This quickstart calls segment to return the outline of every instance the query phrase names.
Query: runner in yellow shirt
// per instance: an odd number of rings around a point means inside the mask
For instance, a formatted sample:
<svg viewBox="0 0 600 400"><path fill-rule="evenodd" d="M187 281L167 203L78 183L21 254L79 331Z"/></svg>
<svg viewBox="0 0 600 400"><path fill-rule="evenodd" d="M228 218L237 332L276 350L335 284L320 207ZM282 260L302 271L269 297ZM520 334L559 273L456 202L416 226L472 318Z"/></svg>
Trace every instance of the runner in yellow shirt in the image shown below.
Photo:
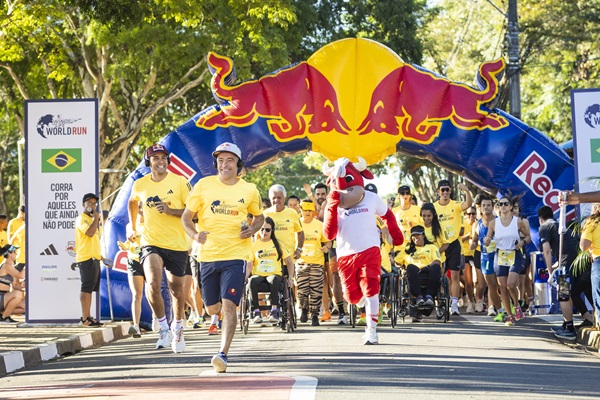
<svg viewBox="0 0 600 400"><path fill-rule="evenodd" d="M275 223L278 240L292 253L294 260L300 257L304 243L304 234L298 213L293 209L285 206L285 201L287 194L285 187L276 183L269 190L269 197L273 205L264 211L264 216L272 218Z"/></svg>
<svg viewBox="0 0 600 400"><path fill-rule="evenodd" d="M185 342L183 334L183 325L185 300L184 285L184 277L188 261L188 240L180 221L191 186L184 177L168 172L167 168L170 162L168 149L160 144L154 144L145 151L144 159L146 164L150 169L150 173L135 181L133 185L128 205L130 230L127 234L131 242L136 241L138 216L138 203L143 201L144 224L140 240L141 248L140 260L148 286L148 299L153 312L160 326L156 349L165 348L170 345L174 353L179 353L185 351ZM169 288L173 298L174 318L170 329L168 324L161 292L163 269L165 269Z"/></svg>
<svg viewBox="0 0 600 400"><path fill-rule="evenodd" d="M220 352L212 358L211 362L216 372L225 372L227 367L227 355L236 329L237 319L236 308L240 301L246 277L246 263L252 258L252 246L251 237L263 226L262 201L255 184L249 183L237 176L243 167L241 150L234 144L226 142L217 147L213 154L214 164L218 171L217 175L203 178L198 181L188 199L186 208L182 216L182 222L187 234L200 244L198 258L203 299L208 313L215 316L222 310L222 334ZM196 213L198 218L198 231L192 219ZM247 219L248 213L253 217L250 225Z"/></svg>
<svg viewBox="0 0 600 400"><path fill-rule="evenodd" d="M460 271L464 267L461 255L461 247L459 237L462 226L463 212L472 205L472 198L469 190L464 184L460 183L456 187L465 194L465 200L461 203L451 199L451 191L450 182L446 179L438 181L438 190L439 200L434 203L441 225L448 239L449 244L445 251L445 269L451 271L450 279L451 311L453 315L460 315L458 304L458 299L461 293L460 280Z"/></svg>

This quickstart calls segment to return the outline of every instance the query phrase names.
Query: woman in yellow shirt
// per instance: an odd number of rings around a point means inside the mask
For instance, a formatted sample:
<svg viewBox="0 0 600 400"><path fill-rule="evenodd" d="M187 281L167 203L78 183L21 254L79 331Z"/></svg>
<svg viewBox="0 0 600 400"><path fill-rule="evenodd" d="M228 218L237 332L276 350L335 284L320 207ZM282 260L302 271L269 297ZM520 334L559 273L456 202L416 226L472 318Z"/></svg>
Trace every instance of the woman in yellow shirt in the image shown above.
<svg viewBox="0 0 600 400"><path fill-rule="evenodd" d="M289 252L277 239L274 232L275 224L272 218L266 217L258 238L253 244L253 264L252 275L249 280L248 284L250 288L250 299L254 316L253 323L259 324L263 322L259 307L258 296L260 284L265 284L269 285L270 295L271 311L267 319L270 322L275 323L279 322L278 296L283 276L282 262L286 264L288 276L293 277L295 272L293 262Z"/></svg>
<svg viewBox="0 0 600 400"><path fill-rule="evenodd" d="M586 220L583 227L580 242L580 247L582 251L590 251L592 260L591 275L592 296L594 304L596 319L595 326L599 327L600 301L600 231L599 227L600 223L600 203L595 203L592 209L592 213Z"/></svg>

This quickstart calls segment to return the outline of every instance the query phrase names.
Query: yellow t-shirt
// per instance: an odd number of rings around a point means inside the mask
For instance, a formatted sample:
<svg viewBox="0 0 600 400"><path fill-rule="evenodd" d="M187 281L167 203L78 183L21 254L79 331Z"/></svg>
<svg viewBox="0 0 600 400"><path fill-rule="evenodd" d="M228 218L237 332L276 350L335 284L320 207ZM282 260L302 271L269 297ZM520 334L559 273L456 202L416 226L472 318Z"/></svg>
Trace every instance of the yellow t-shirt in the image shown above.
<svg viewBox="0 0 600 400"><path fill-rule="evenodd" d="M26 260L26 224L22 223L9 239L10 244L20 247L16 252L17 256L15 263L18 264L24 264Z"/></svg>
<svg viewBox="0 0 600 400"><path fill-rule="evenodd" d="M469 238L465 240L461 240L462 255L466 256L473 256L475 252L475 250L471 250L470 245L470 240L472 229L472 224L470 224L466 219L463 224L463 231L462 236L469 234Z"/></svg>
<svg viewBox="0 0 600 400"><path fill-rule="evenodd" d="M410 229L414 226L423 224L420 214L420 207L411 204L409 208L406 210L404 210L401 205L393 209L394 215L403 233L405 238L410 238Z"/></svg>
<svg viewBox="0 0 600 400"><path fill-rule="evenodd" d="M258 217L262 212L262 201L255 184L249 183L242 179L233 185L227 185L221 182L218 176L209 176L199 180L194 187L187 201L187 208L191 211L198 214L197 230L209 232L206 242L198 248L196 255L197 259L204 262L231 260L252 260L252 239L241 239L240 234L242 223L247 220L248 213Z"/></svg>
<svg viewBox="0 0 600 400"><path fill-rule="evenodd" d="M439 221L443 231L445 232L449 243L451 243L459 237L460 232L463 222L463 213L461 204L451 199L448 204L444 206L440 205L438 201L434 203L434 206L438 215Z"/></svg>
<svg viewBox="0 0 600 400"><path fill-rule="evenodd" d="M290 255L286 248L280 244L282 254L279 260L275 246L272 240L265 242L258 238L252 245L253 259L252 275L266 276L273 275L282 275L282 264L284 259L290 256Z"/></svg>
<svg viewBox="0 0 600 400"><path fill-rule="evenodd" d="M290 208L286 207L280 212L276 212L274 205L264 211L264 216L272 218L275 224L276 239L285 246L292 254L297 247L296 238L296 233L302 231L302 226L300 221L300 217L296 211Z"/></svg>
<svg viewBox="0 0 600 400"><path fill-rule="evenodd" d="M97 260L101 260L101 243L100 238L101 232L98 228L92 237L86 235L85 233L91 225L94 218L82 212L76 219L76 235L75 239L76 243L76 262L81 262L93 258Z"/></svg>
<svg viewBox="0 0 600 400"><path fill-rule="evenodd" d="M445 233L442 228L441 236L436 238L434 236L432 231L432 227L424 227L425 231L425 237L438 248L438 252L441 247L441 246L451 242L449 242ZM445 262L445 253L441 253L441 259L440 257L441 262Z"/></svg>
<svg viewBox="0 0 600 400"><path fill-rule="evenodd" d="M24 219L22 219L18 217L14 218L15 219L10 220L7 226L7 235L9 239L10 240L14 235L17 230L25 223ZM15 244L13 243L11 242L11 244Z"/></svg>
<svg viewBox="0 0 600 400"><path fill-rule="evenodd" d="M321 251L322 243L328 242L327 238L323 235L322 228L322 222L315 218L309 223L303 223L302 226L304 233L304 244L302 249L301 258L297 260L299 263L310 264L324 265L324 253ZM279 236L277 236L277 237L279 241Z"/></svg>
<svg viewBox="0 0 600 400"><path fill-rule="evenodd" d="M7 244L8 244L8 236L6 231L5 230L1 230L0 233L0 247L2 247ZM0 255L0 265L3 261L4 263L4 257Z"/></svg>
<svg viewBox="0 0 600 400"><path fill-rule="evenodd" d="M589 250L593 259L600 256L600 229L598 229L598 222L589 221L589 223L585 223L581 234L581 238L591 241L591 246Z"/></svg>
<svg viewBox="0 0 600 400"><path fill-rule="evenodd" d="M395 260L397 262L400 264L407 265L412 264L420 268L430 265L433 261L437 260L441 262L441 257L437 247L432 244L427 244L420 247L417 246L415 252L409 255L404 251L398 254Z"/></svg>
<svg viewBox="0 0 600 400"><path fill-rule="evenodd" d="M141 246L156 246L160 248L177 251L187 251L189 247L186 233L179 217L158 212L155 207L153 198L157 196L162 202L166 202L171 209L184 209L191 186L184 177L169 172L161 182L152 181L150 173L134 182L130 198L131 200L143 202L144 227L141 239Z"/></svg>

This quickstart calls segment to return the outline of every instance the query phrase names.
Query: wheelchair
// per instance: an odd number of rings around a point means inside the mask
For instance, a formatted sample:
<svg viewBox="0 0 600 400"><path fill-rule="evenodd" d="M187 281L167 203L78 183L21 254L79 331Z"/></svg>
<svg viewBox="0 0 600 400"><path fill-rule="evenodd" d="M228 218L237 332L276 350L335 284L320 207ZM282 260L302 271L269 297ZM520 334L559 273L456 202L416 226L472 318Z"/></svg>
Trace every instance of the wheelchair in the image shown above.
<svg viewBox="0 0 600 400"><path fill-rule="evenodd" d="M296 313L295 308L295 297L293 296L292 289L289 284L289 279L286 274L282 280L278 292L278 302L277 306L280 311L280 319L278 323L274 323L273 326L279 325L281 329L289 333L295 331L297 327ZM250 300L250 287L249 282L246 282L244 292L240 303L239 312L240 329L244 335L247 335L252 317L252 306ZM259 285L258 292L261 293L270 294L269 283L263 282ZM264 311L271 310L271 305L268 299L265 305L259 305L259 310ZM266 299L270 298L267 295Z"/></svg>
<svg viewBox="0 0 600 400"><path fill-rule="evenodd" d="M398 317L402 318L403 324L407 315L412 316L430 316L435 310L435 315L438 320L443 320L444 323L450 319L450 300L448 280L445 273L442 273L436 295L434 297L434 307L422 306L416 305L416 297L411 295L410 286L405 268L401 268L399 279L399 291L400 295L399 304ZM423 291L427 286L427 276L420 276L420 286Z"/></svg>

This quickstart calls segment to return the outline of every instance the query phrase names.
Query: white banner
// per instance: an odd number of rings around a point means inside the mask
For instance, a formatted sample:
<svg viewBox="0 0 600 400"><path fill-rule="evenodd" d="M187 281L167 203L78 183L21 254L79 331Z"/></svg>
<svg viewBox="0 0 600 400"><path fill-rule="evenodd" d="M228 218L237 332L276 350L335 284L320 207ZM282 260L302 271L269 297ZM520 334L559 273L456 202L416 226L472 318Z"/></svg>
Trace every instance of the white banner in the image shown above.
<svg viewBox="0 0 600 400"><path fill-rule="evenodd" d="M81 285L79 270L70 268L75 261L75 220L83 210L82 201L83 195L90 192L98 194L98 108L97 99L62 100L31 100L25 102L25 151L26 157L25 170L26 238L27 256L26 260L27 282L27 322L35 323L46 322L77 322L82 314L79 298ZM97 293L92 301L92 315L99 319L99 298Z"/></svg>
<svg viewBox="0 0 600 400"><path fill-rule="evenodd" d="M600 190L600 139L600 89L571 90L573 135L574 149L575 173L576 190L579 192L587 192ZM580 217L585 216L590 214L592 204L587 203L580 206Z"/></svg>

